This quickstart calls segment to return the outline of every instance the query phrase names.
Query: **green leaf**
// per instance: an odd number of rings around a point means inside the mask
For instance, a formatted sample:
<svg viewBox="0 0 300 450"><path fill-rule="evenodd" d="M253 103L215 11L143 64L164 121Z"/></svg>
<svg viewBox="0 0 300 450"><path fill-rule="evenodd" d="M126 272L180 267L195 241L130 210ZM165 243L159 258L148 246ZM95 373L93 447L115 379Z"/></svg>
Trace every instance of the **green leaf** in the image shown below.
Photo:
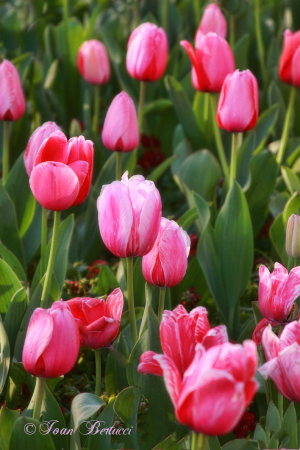
<svg viewBox="0 0 300 450"><path fill-rule="evenodd" d="M0 242L0 255L3 260L7 263L14 272L20 281L26 282L27 279L26 275L22 266L14 254L3 245Z"/></svg>
<svg viewBox="0 0 300 450"><path fill-rule="evenodd" d="M120 332L116 340L114 341L113 346L108 356L106 365L105 370L105 379L106 391L108 395L117 395L118 392L127 387L128 387L128 383L126 375L126 370L127 362L130 352L126 341L124 337L123 332Z"/></svg>
<svg viewBox="0 0 300 450"><path fill-rule="evenodd" d="M290 168L282 166L281 168L281 172L286 185L292 195L296 190L299 194L300 192L300 182L298 177L296 173L291 170Z"/></svg>
<svg viewBox="0 0 300 450"><path fill-rule="evenodd" d="M15 410L11 410L6 407L7 406L2 406L0 413L0 446L1 450L9 450L9 447L11 436L12 431L15 420L16 421L20 414L20 410L19 409Z"/></svg>
<svg viewBox="0 0 300 450"><path fill-rule="evenodd" d="M146 281L143 275L142 270L142 258L137 258L135 263L134 266L133 274L134 286L134 296L135 306L144 306L145 304L145 285Z"/></svg>
<svg viewBox="0 0 300 450"><path fill-rule="evenodd" d="M200 195L195 192L193 193L194 199L194 200L198 215L200 226L200 233L202 233L205 229L210 219L210 212L209 207L207 203Z"/></svg>
<svg viewBox="0 0 300 450"><path fill-rule="evenodd" d="M273 401L270 401L268 408L266 419L266 430L273 434L274 433L275 433L280 429L281 425L281 421L279 412Z"/></svg>
<svg viewBox="0 0 300 450"><path fill-rule="evenodd" d="M253 154L255 148L256 136L254 130L248 133L246 138L243 142L241 147L238 151L237 158L237 174L236 179L243 189L246 187L250 180L250 165Z"/></svg>
<svg viewBox="0 0 300 450"><path fill-rule="evenodd" d="M286 228L289 217L293 214L298 213L298 212L300 208L300 194L297 192L295 192L290 198L286 204L284 209L283 212L283 219L284 227Z"/></svg>
<svg viewBox="0 0 300 450"><path fill-rule="evenodd" d="M12 431L10 445L9 450L35 450L39 449L48 450L56 450L50 434L43 434L39 432L40 423L38 420L28 417L24 416L20 416L14 423Z"/></svg>
<svg viewBox="0 0 300 450"><path fill-rule="evenodd" d="M115 289L119 287L119 284L114 275L112 271L107 265L102 265L99 271L97 284L98 290L98 296L102 296L107 294L111 292Z"/></svg>
<svg viewBox="0 0 300 450"><path fill-rule="evenodd" d="M266 448L268 445L268 439L265 432L261 426L262 425L256 424L256 426L254 434L253 439L258 441L263 446L260 448Z"/></svg>
<svg viewBox="0 0 300 450"><path fill-rule="evenodd" d="M102 434L98 433L93 435L91 433L89 436L87 446L88 450L111 450L113 446L111 443L111 435L104 433ZM113 427L115 414L114 409L114 400L108 404L97 418L97 422L98 421L106 425L104 426L108 428Z"/></svg>
<svg viewBox="0 0 300 450"><path fill-rule="evenodd" d="M114 409L121 421L125 424L126 428L132 429L130 435L122 436L121 440L123 441L126 446L136 448L139 446L137 432L137 417L140 401L141 393L141 389L134 386L130 386L119 393L115 400Z"/></svg>
<svg viewBox="0 0 300 450"><path fill-rule="evenodd" d="M64 433L67 433L65 421L61 410L59 405L47 386L46 385L46 390L45 397L42 404L42 412L43 422L48 422L50 427L55 419L55 425L52 425L52 431L57 427L60 431L65 429ZM57 450L68 449L68 434L64 434L60 433L55 434L50 432L52 439Z"/></svg>
<svg viewBox="0 0 300 450"><path fill-rule="evenodd" d="M219 440L217 436L209 436L208 439L209 446L209 450L221 450L221 446L219 442Z"/></svg>
<svg viewBox="0 0 300 450"><path fill-rule="evenodd" d="M198 218L198 213L196 207L192 207L179 218L177 222L179 226L183 228L186 231L188 231L191 226Z"/></svg>
<svg viewBox="0 0 300 450"><path fill-rule="evenodd" d="M235 68L241 70L245 70L249 67L248 62L248 55L250 40L250 33L245 33L247 34L243 34L241 38L236 42L233 48L233 50L235 61Z"/></svg>
<svg viewBox="0 0 300 450"><path fill-rule="evenodd" d="M156 168L151 172L147 178L147 179L153 181L155 184L157 181L171 165L176 158L176 155L174 155L168 158L164 161Z"/></svg>
<svg viewBox="0 0 300 450"><path fill-rule="evenodd" d="M0 319L0 395L5 385L6 378L8 374L10 363L10 350L8 338L4 327Z"/></svg>
<svg viewBox="0 0 300 450"><path fill-rule="evenodd" d="M284 226L283 213L280 213L270 227L269 235L273 245L283 265L287 266L288 261L288 257L285 246L286 232L286 227Z"/></svg>
<svg viewBox="0 0 300 450"><path fill-rule="evenodd" d="M178 304L181 298L182 294L188 291L193 285L195 292L201 295L201 301L207 301L211 296L204 274L200 266L197 258L192 258L188 265L186 273L182 281L171 289L172 297L172 304Z"/></svg>
<svg viewBox="0 0 300 450"><path fill-rule="evenodd" d="M275 104L261 114L258 120L257 124L255 128L256 138L256 147L255 154L259 153L263 149L266 142L274 127L277 120L278 114L279 105Z"/></svg>
<svg viewBox="0 0 300 450"><path fill-rule="evenodd" d="M4 321L4 325L9 341L11 352L11 356L13 356L14 349L16 340L22 321L24 315L26 310L27 304L27 298L25 286L16 292L11 300L7 310Z"/></svg>
<svg viewBox="0 0 300 450"><path fill-rule="evenodd" d="M297 436L297 417L294 404L292 403L291 403L286 411L282 421L282 425L280 430L276 434L277 437L279 437L283 438L287 436L290 438L290 443L291 447L289 448L296 448L298 447Z"/></svg>
<svg viewBox="0 0 300 450"><path fill-rule="evenodd" d="M238 439L226 443L223 447L222 445L222 450L259 450L258 442L253 440Z"/></svg>
<svg viewBox="0 0 300 450"><path fill-rule="evenodd" d="M10 267L4 260L0 259L0 313L6 313L7 310L12 298L17 291L23 287L13 271Z"/></svg>

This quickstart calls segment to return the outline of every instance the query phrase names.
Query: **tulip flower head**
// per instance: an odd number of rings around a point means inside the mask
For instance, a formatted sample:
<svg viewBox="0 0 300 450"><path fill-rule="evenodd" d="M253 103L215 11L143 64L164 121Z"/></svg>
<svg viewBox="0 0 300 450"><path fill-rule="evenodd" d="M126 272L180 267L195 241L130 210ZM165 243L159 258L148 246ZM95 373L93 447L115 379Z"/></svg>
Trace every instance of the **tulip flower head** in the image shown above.
<svg viewBox="0 0 300 450"><path fill-rule="evenodd" d="M125 92L123 91L115 97L108 110L103 127L102 137L103 143L108 150L126 152L134 150L137 146L139 142L139 132L136 112L134 104L130 96Z"/></svg>
<svg viewBox="0 0 300 450"><path fill-rule="evenodd" d="M211 32L204 35L200 29L196 32L195 45L195 52L192 46L188 41L181 41L179 44L185 48L192 63L192 83L195 89L204 92L209 92L213 93L220 92L224 81L227 75L232 73L235 68L235 63L233 53L227 41L215 33Z"/></svg>
<svg viewBox="0 0 300 450"><path fill-rule="evenodd" d="M10 61L4 59L0 66L0 96L1 100L0 105L0 120L5 121L15 121L21 118L25 111L25 100L21 85L20 77L16 68Z"/></svg>
<svg viewBox="0 0 300 450"><path fill-rule="evenodd" d="M79 49L77 57L77 64L79 72L86 81L91 84L100 85L105 83L109 80L110 76L110 65L106 49L103 43L99 41L95 40L90 40L84 42Z"/></svg>
<svg viewBox="0 0 300 450"><path fill-rule="evenodd" d="M159 232L154 245L150 252L143 257L142 264L142 268L143 274L147 282L158 287L172 287L179 283L183 278L187 269L187 260L190 249L190 239L188 235L176 222L163 218L162 217Z"/></svg>
<svg viewBox="0 0 300 450"><path fill-rule="evenodd" d="M132 77L140 81L156 81L163 76L167 65L168 53L168 44L166 34L164 30L151 23L147 22L147 23L142 24L133 31L129 39L128 44L126 63L127 70Z"/></svg>
<svg viewBox="0 0 300 450"><path fill-rule="evenodd" d="M243 71L236 70L234 73L227 76L222 87L218 105L217 117L217 121L220 127L230 132L234 132L235 133L248 131L255 127L257 122L259 109L258 98L258 87L256 78L249 70Z"/></svg>
<svg viewBox="0 0 300 450"><path fill-rule="evenodd" d="M34 196L43 207L55 211L60 211L79 204L83 202L89 191L92 179L94 149L92 141L86 141L83 136L72 138L68 142L66 136L59 130L50 134L50 136L44 140L37 153L34 162L33 168L30 175L30 186Z"/></svg>
<svg viewBox="0 0 300 450"><path fill-rule="evenodd" d="M217 4L211 2L205 9L198 29L204 34L208 34L210 32L216 33L216 34L224 39L226 38L227 30L227 23L225 18L221 10Z"/></svg>
<svg viewBox="0 0 300 450"><path fill-rule="evenodd" d="M286 250L289 256L295 259L300 259L300 216L296 215L297 214L292 214L289 218L287 225L286 234Z"/></svg>
<svg viewBox="0 0 300 450"><path fill-rule="evenodd" d="M284 82L292 85L296 87L300 87L300 65L299 61L300 55L300 30L293 34L289 29L284 32L284 44L282 53L280 58L279 67L279 75L280 79Z"/></svg>
<svg viewBox="0 0 300 450"><path fill-rule="evenodd" d="M161 215L161 200L159 192L152 181L145 180L143 176L139 175L134 176L129 179L127 170L122 177L122 181L115 181L109 185L103 186L102 190L97 202L99 224L101 236L106 247L116 256L120 257L143 256L149 252L154 244L159 231Z"/></svg>
<svg viewBox="0 0 300 450"><path fill-rule="evenodd" d="M111 344L118 334L123 307L123 295L120 289L117 288L107 297L106 302L104 299L90 298L76 298L66 301L76 321L80 335L80 345L86 347L93 349L97 349L111 345Z"/></svg>
<svg viewBox="0 0 300 450"><path fill-rule="evenodd" d="M35 376L41 378L55 378L63 375L70 371L74 365L77 359L80 346L79 332L74 318L67 304L61 300L53 303L51 309L36 308L32 315L28 327L23 349L22 361L26 371Z"/></svg>

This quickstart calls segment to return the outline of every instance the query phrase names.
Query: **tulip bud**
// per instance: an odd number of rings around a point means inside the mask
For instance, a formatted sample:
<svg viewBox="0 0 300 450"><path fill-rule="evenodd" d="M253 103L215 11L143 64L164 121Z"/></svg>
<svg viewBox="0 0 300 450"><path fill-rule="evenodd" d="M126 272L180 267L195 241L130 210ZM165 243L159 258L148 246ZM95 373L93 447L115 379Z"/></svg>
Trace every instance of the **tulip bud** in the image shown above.
<svg viewBox="0 0 300 450"><path fill-rule="evenodd" d="M143 176L139 175L134 176L129 179L127 170L120 181L115 181L109 185L103 186L100 196L97 201L99 225L101 236L105 245L114 255L122 258L134 256L143 256L149 252L153 246L159 231L161 215L161 200L159 192L152 181L145 180Z"/></svg>
<svg viewBox="0 0 300 450"><path fill-rule="evenodd" d="M5 59L0 65L0 120L15 121L21 118L25 111L25 100L21 85L20 77L16 68L10 61Z"/></svg>
<svg viewBox="0 0 300 450"><path fill-rule="evenodd" d="M300 65L299 61L300 57L300 30L293 34L289 29L284 32L284 44L282 53L280 58L279 69L279 75L280 79L284 82L292 85L296 87L300 87Z"/></svg>
<svg viewBox="0 0 300 450"><path fill-rule="evenodd" d="M255 127L257 121L259 108L258 99L258 88L257 81L254 75L248 70L240 72L237 69L234 73L227 76L223 84L218 104L217 117L217 121L220 127L230 132L236 133L248 131Z"/></svg>
<svg viewBox="0 0 300 450"><path fill-rule="evenodd" d="M198 29L196 36L195 43L196 52L188 41L181 41L180 44L185 48L192 63L192 83L195 89L204 92L209 92L213 93L220 92L224 81L227 75L233 72L235 67L235 63L233 53L227 41L215 33L210 32L205 35Z"/></svg>
<svg viewBox="0 0 300 450"><path fill-rule="evenodd" d="M33 313L30 320L27 331L23 349L22 360L25 370L36 377L43 378L55 378L63 375L70 371L77 360L80 344L79 332L74 318L67 304L62 301L56 301L50 309L37 308Z"/></svg>
<svg viewBox="0 0 300 450"><path fill-rule="evenodd" d="M151 23L147 22L147 23L142 24L133 31L129 39L126 63L127 70L132 77L140 81L155 81L162 77L166 69L168 56L168 44L166 34L164 30Z"/></svg>
<svg viewBox="0 0 300 450"><path fill-rule="evenodd" d="M142 268L143 274L147 282L153 285L166 288L175 286L177 284L182 280L186 272L187 266L187 259L190 249L190 239L187 233L175 222L162 218L159 232L154 245L148 254L143 257L142 264Z"/></svg>
<svg viewBox="0 0 300 450"><path fill-rule="evenodd" d="M217 4L213 3L208 5L205 9L198 29L204 34L208 34L210 32L214 32L219 36L225 39L227 32L227 24L226 20Z"/></svg>
<svg viewBox="0 0 300 450"><path fill-rule="evenodd" d="M89 83L93 84L98 85L105 83L109 80L110 76L110 65L106 49L104 44L99 41L95 40L90 40L84 42L79 49L77 57L77 63L78 69L83 78Z"/></svg>
<svg viewBox="0 0 300 450"><path fill-rule="evenodd" d="M137 146L139 142L139 132L136 112L134 104L130 96L125 92L123 91L115 97L108 110L103 127L102 137L103 143L109 150L126 152L134 150Z"/></svg>
<svg viewBox="0 0 300 450"><path fill-rule="evenodd" d="M289 217L289 219L287 224L286 235L286 250L289 256L295 259L300 259L300 217L295 214L294 214Z"/></svg>

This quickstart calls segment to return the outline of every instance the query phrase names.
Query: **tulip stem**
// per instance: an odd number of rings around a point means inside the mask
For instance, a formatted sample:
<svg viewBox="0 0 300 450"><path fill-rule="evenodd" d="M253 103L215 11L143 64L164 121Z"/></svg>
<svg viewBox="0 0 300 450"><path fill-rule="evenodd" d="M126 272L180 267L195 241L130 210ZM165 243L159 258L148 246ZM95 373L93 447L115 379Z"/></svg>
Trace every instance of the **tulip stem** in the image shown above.
<svg viewBox="0 0 300 450"><path fill-rule="evenodd" d="M232 141L231 154L230 173L230 187L231 187L236 177L237 156L237 135L234 133L232 133Z"/></svg>
<svg viewBox="0 0 300 450"><path fill-rule="evenodd" d="M193 0L194 11L195 15L196 28L198 28L200 23L201 15L201 0Z"/></svg>
<svg viewBox="0 0 300 450"><path fill-rule="evenodd" d="M281 422L283 418L283 398L282 394L278 391L278 409L280 416Z"/></svg>
<svg viewBox="0 0 300 450"><path fill-rule="evenodd" d="M160 288L159 295L159 301L158 314L158 318L160 322L162 320L162 316L164 309L164 304L166 292L166 288Z"/></svg>
<svg viewBox="0 0 300 450"><path fill-rule="evenodd" d="M142 81L140 83L139 106L138 104L138 127L140 135L142 131L143 113L146 96L146 86L147 88L146 82Z"/></svg>
<svg viewBox="0 0 300 450"><path fill-rule="evenodd" d="M228 180L229 178L229 170L227 162L221 137L220 129L216 121L217 110L216 99L215 95L211 94L210 96L211 100L211 104L212 112L213 118L212 116L214 130L215 140L217 148L219 158L225 178Z"/></svg>
<svg viewBox="0 0 300 450"><path fill-rule="evenodd" d="M230 37L230 45L231 49L233 49L235 42L235 17L232 13L229 18Z"/></svg>
<svg viewBox="0 0 300 450"><path fill-rule="evenodd" d="M47 236L47 209L43 207L42 208L42 219L41 238L41 269L42 277L43 277L46 271L46 256Z"/></svg>
<svg viewBox="0 0 300 450"><path fill-rule="evenodd" d="M201 434L203 433L198 434L194 432L193 431L191 450L206 450L207 446L207 442L208 438L207 435Z"/></svg>
<svg viewBox="0 0 300 450"><path fill-rule="evenodd" d="M255 0L255 25L257 41L259 57L260 61L262 77L264 84L266 83L266 75L264 53L264 48L262 38L261 28L260 19L260 6L259 4L260 0Z"/></svg>
<svg viewBox="0 0 300 450"><path fill-rule="evenodd" d="M295 87L291 87L289 102L288 107L286 114L285 119L283 130L281 138L280 147L277 156L276 160L280 167L281 163L282 164L287 143L290 125L290 121L293 108L296 96L296 92L297 92Z"/></svg>
<svg viewBox="0 0 300 450"><path fill-rule="evenodd" d="M40 418L42 403L44 395L46 384L46 379L36 377L36 384L34 393L35 395L33 411L33 419L39 420Z"/></svg>
<svg viewBox="0 0 300 450"><path fill-rule="evenodd" d="M9 169L9 121L4 121L3 124L3 150L2 171L2 184L4 185L6 181L8 175Z"/></svg>
<svg viewBox="0 0 300 450"><path fill-rule="evenodd" d="M95 390L95 395L99 397L100 397L101 393L101 348L94 350L95 354L96 371Z"/></svg>
<svg viewBox="0 0 300 450"><path fill-rule="evenodd" d="M136 345L135 344L137 340L137 331L135 313L134 300L133 279L133 257L128 257L127 259L126 257L127 263L127 285L128 305L130 322L131 328L131 332L133 345Z"/></svg>
<svg viewBox="0 0 300 450"><path fill-rule="evenodd" d="M55 211L54 214L54 221L52 238L51 245L50 253L45 281L44 284L41 299L41 307L45 308L50 287L51 283L53 270L55 261L58 236L60 220L60 211Z"/></svg>
<svg viewBox="0 0 300 450"><path fill-rule="evenodd" d="M167 32L168 16L168 0L163 0L162 5L162 26L165 31L166 32Z"/></svg>
<svg viewBox="0 0 300 450"><path fill-rule="evenodd" d="M121 180L122 172L122 152L116 151L116 180Z"/></svg>
<svg viewBox="0 0 300 450"><path fill-rule="evenodd" d="M93 125L93 130L96 136L98 136L98 124L100 108L100 85L96 85L95 88L94 108Z"/></svg>

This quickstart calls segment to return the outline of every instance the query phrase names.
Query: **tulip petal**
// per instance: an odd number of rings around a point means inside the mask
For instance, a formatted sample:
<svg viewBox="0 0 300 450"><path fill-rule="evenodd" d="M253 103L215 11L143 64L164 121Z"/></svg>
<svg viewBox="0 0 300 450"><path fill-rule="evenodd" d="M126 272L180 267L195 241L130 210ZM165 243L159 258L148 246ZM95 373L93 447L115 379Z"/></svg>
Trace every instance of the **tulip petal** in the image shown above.
<svg viewBox="0 0 300 450"><path fill-rule="evenodd" d="M107 311L107 306L105 300L101 298L100 299L92 298L83 298L82 305L82 309L84 313L86 320L89 324L91 324L100 318L104 316L108 316Z"/></svg>
<svg viewBox="0 0 300 450"><path fill-rule="evenodd" d="M222 344L223 343L228 342L228 338L227 329L225 325L220 325L209 330L202 340L202 344L205 348L207 350L211 347Z"/></svg>
<svg viewBox="0 0 300 450"><path fill-rule="evenodd" d="M106 302L107 308L107 312L108 316L116 320L121 321L122 312L124 304L124 301L122 292L120 288L117 288L108 296Z"/></svg>
<svg viewBox="0 0 300 450"><path fill-rule="evenodd" d="M261 344L262 340L262 336L265 329L268 325L274 323L264 318L258 323L253 333L252 339L255 343L257 346ZM276 324L275 326L278 325L276 321L275 325Z"/></svg>
<svg viewBox="0 0 300 450"><path fill-rule="evenodd" d="M85 199L89 191L90 184L88 179L89 175L88 173L89 171L89 166L87 162L83 161L76 161L76 162L69 164L68 167L69 167L73 170L76 175L78 179L79 185L79 191L77 196L74 202L73 201L73 206L77 205L83 202ZM88 183L85 182L88 181Z"/></svg>
<svg viewBox="0 0 300 450"><path fill-rule="evenodd" d="M1 100L0 105L0 120L2 121L6 120L10 121L11 120L15 121L21 118L25 111L26 106L19 75L17 70L15 66L8 60L4 59L0 66L0 96Z"/></svg>
<svg viewBox="0 0 300 450"><path fill-rule="evenodd" d="M279 353L278 360L278 364L280 368L282 375L280 382L280 389L282 389L282 394L289 399L294 402L300 402L300 389L299 376L300 354L300 348L297 342L294 343ZM274 378L274 372L271 377L274 381L276 385Z"/></svg>
<svg viewBox="0 0 300 450"><path fill-rule="evenodd" d="M193 309L190 314L197 312L196 324L195 331L195 337L197 342L202 343L205 336L206 336L210 329L210 325L209 321L207 317L208 312L207 312L206 308L202 307L198 307L194 309Z"/></svg>
<svg viewBox="0 0 300 450"><path fill-rule="evenodd" d="M81 345L86 346L93 349L96 349L110 345L117 335L119 330L120 322L116 320L106 317L102 317L97 320L86 327L86 335L81 334Z"/></svg>
<svg viewBox="0 0 300 450"><path fill-rule="evenodd" d="M44 140L39 149L36 157L34 163L34 167L41 163L49 161L58 162L65 164L67 164L68 160L68 142L66 136L59 130L52 133L49 137Z"/></svg>
<svg viewBox="0 0 300 450"><path fill-rule="evenodd" d="M300 33L299 31L293 34L289 29L284 32L284 44L282 53L280 58L279 67L279 75L281 80L286 83L293 84L293 71L292 69L296 52L298 47L300 46Z"/></svg>
<svg viewBox="0 0 300 450"><path fill-rule="evenodd" d="M147 351L142 354L140 358L140 362L137 368L138 372L139 372L143 374L150 374L159 376L163 376L163 371L161 367L159 362L154 359L154 357L158 354L152 351Z"/></svg>
<svg viewBox="0 0 300 450"><path fill-rule="evenodd" d="M283 350L289 346L293 345L296 341L300 346L300 323L297 321L293 321L285 326L280 337L279 344L278 343L279 349L277 349L277 354L273 356L273 357L278 355L278 351L282 351Z"/></svg>
<svg viewBox="0 0 300 450"><path fill-rule="evenodd" d="M78 195L74 203L74 206L79 204L83 202L87 196L90 190L92 180L93 172L93 165L94 153L93 142L85 139L82 135L81 137L76 137L69 140L69 150L68 165L73 169L73 163L81 161L82 162L87 162L88 166L87 174L83 181L80 183L80 187Z"/></svg>
<svg viewBox="0 0 300 450"><path fill-rule="evenodd" d="M178 400L181 388L181 378L178 369L172 360L165 355L160 355L158 354L152 357L159 363L162 370L165 385L168 392L171 400L175 408Z"/></svg>
<svg viewBox="0 0 300 450"><path fill-rule="evenodd" d="M293 393L290 388L283 375L281 367L279 363L279 358L274 358L262 365L258 370L265 379L271 378L275 383L276 387L283 396L287 398L291 401L293 401Z"/></svg>
<svg viewBox="0 0 300 450"><path fill-rule="evenodd" d="M84 322L86 322L86 326L88 323L86 317L83 310L83 304L86 298L81 298L77 297L68 301L68 305L71 311L73 316L77 319L79 319Z"/></svg>

